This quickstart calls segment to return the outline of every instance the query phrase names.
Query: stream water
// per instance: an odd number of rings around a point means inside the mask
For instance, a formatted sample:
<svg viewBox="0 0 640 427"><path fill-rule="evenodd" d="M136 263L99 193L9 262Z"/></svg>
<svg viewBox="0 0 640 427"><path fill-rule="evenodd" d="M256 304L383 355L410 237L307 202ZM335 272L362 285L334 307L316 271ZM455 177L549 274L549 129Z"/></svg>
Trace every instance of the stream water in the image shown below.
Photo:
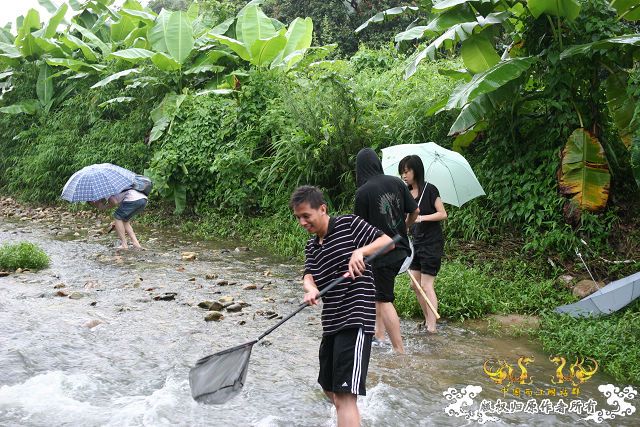
<svg viewBox="0 0 640 427"><path fill-rule="evenodd" d="M67 217L64 225L0 217L0 244L27 240L38 244L49 254L52 266L39 272L27 272L0 277L0 426L248 426L335 426L335 413L316 383L318 346L321 333L318 308L307 308L253 347L247 382L240 395L223 405L202 405L192 401L188 380L189 369L201 357L255 338L278 321L268 314L286 315L297 307L301 298L299 262L286 262L255 250L236 250L237 242L187 240L175 231L135 226L147 252L114 253L114 235L98 235L94 231L107 225L98 219ZM485 425L547 425L551 426L596 425L636 426L640 421L637 412L602 421L617 406L609 404L598 385L617 384L600 372L579 387L579 395L571 394L573 388L550 383L556 367L535 343L523 338L497 338L474 324L442 323L438 336L428 336L415 330L414 321L401 322L408 354L398 357L385 348L373 348L366 397L358 399L364 426L446 426L475 425L488 420ZM522 396L514 396L515 385L505 392L483 372L483 363L490 358L508 360L518 374L517 359L524 354L536 360L527 367L533 384L519 386ZM217 322L204 322L205 310L196 305L203 300L216 300L224 295L251 304ZM490 403L535 401L540 406L485 413L477 412L482 399ZM446 408L465 396L463 387L478 386L472 405L445 413ZM602 422L581 421L590 414L576 409L591 400L602 416L591 415ZM185 261L181 255L185 251L197 252L197 260ZM581 402L561 413L560 399L565 403ZM447 399L445 393L450 387L463 394ZM544 398L553 405L544 414ZM257 289L242 289L249 284L255 284ZM638 399L627 398L631 407Z"/></svg>

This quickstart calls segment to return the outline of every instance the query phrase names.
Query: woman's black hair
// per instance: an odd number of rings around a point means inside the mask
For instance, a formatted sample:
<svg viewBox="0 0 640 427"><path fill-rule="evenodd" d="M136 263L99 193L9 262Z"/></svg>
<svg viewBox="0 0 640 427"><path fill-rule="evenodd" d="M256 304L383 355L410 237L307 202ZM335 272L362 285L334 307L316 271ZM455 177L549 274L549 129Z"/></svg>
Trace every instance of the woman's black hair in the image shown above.
<svg viewBox="0 0 640 427"><path fill-rule="evenodd" d="M398 172L400 176L406 170L412 170L414 174L414 179L418 185L418 194L421 194L425 186L424 174L424 166L421 158L417 155L410 155L405 157L399 162L398 167ZM412 189L411 186L408 188Z"/></svg>

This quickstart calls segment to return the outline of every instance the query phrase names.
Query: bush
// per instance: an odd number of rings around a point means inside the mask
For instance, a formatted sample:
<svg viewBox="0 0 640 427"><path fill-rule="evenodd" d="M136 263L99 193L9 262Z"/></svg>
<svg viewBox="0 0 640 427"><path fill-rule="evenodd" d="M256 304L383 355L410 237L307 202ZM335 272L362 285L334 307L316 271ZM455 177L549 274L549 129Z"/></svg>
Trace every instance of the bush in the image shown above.
<svg viewBox="0 0 640 427"><path fill-rule="evenodd" d="M21 242L14 244L7 244L0 247L0 269L12 271L19 268L37 270L42 269L48 266L50 261L46 253L35 244L28 242Z"/></svg>
<svg viewBox="0 0 640 427"><path fill-rule="evenodd" d="M0 190L31 201L49 202L57 200L66 181L73 173L85 166L95 163L112 163L142 173L150 156L150 148L144 144L145 135L151 124L148 118L150 105L143 103L113 106L103 109L96 105L112 97L122 95L117 88L106 88L89 92L88 83L78 82L74 95L64 101L62 105L46 114L31 116L23 114L18 116L0 115L0 150L0 168L4 171L0 180ZM25 87L34 83L27 78L21 79L21 73L14 83L18 91L28 91Z"/></svg>
<svg viewBox="0 0 640 427"><path fill-rule="evenodd" d="M573 301L573 297L565 290L555 286L553 280L544 279L527 271L526 265L496 267L492 264L486 264L482 267L470 267L462 263L456 261L444 263L435 283L435 287L439 305L438 310L440 315L445 318L460 320L483 317L488 314L518 313L523 314L539 314L543 311ZM398 278L396 283L396 307L400 315L407 317L421 317L422 313L406 274ZM503 275L496 275L493 271L502 271Z"/></svg>

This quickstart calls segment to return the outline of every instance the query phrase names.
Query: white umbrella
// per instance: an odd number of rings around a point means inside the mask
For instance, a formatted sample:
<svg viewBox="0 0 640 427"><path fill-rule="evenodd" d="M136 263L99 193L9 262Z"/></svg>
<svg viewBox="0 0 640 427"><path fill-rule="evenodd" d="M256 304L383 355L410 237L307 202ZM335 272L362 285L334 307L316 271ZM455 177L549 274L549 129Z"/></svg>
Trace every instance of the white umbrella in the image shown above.
<svg viewBox="0 0 640 427"><path fill-rule="evenodd" d="M405 157L409 155L418 155L422 160L425 170L425 181L434 185L438 188L441 200L446 203L460 207L468 201L485 194L473 171L468 162L460 153L443 148L433 142L418 144L402 144L382 149L382 166L385 174L394 176L398 176L398 164Z"/></svg>
<svg viewBox="0 0 640 427"><path fill-rule="evenodd" d="M575 303L565 305L555 308L554 312L561 313L567 313L574 317L589 317L612 313L619 310L640 297L640 272L636 273L610 283L604 287L592 294Z"/></svg>

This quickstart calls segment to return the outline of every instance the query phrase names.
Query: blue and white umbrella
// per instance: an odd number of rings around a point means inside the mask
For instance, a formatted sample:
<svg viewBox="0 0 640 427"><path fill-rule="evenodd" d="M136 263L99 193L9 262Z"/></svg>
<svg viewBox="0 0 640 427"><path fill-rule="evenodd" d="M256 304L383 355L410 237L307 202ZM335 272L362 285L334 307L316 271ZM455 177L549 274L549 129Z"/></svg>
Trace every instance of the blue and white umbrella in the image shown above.
<svg viewBox="0 0 640 427"><path fill-rule="evenodd" d="M108 163L104 163L87 166L73 174L64 186L61 197L65 200L72 202L95 201L117 194L132 187L136 174L124 168Z"/></svg>

